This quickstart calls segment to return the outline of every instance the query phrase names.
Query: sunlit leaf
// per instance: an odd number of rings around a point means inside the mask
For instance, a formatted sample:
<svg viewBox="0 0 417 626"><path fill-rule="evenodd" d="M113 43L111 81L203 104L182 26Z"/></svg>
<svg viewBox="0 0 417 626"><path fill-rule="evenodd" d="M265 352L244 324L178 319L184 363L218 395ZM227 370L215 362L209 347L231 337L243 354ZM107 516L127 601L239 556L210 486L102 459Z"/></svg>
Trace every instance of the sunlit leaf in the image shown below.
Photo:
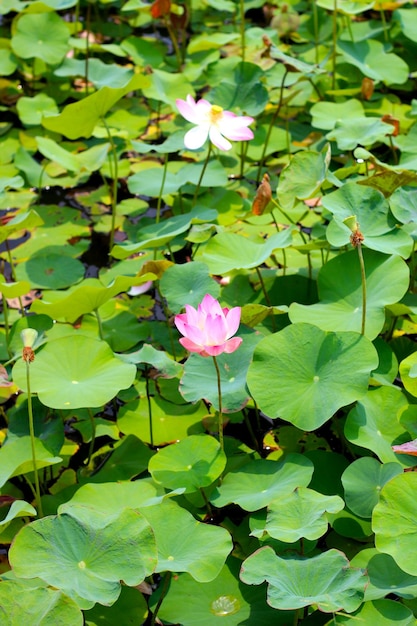
<svg viewBox="0 0 417 626"><path fill-rule="evenodd" d="M248 387L260 409L270 417L280 417L305 430L313 430L323 424L340 408L360 398L366 393L371 370L376 367L378 362L375 348L365 337L353 332L326 332L311 324L297 323L287 327L281 331L260 341L255 350L252 363L248 372ZM279 386L265 385L266 380L279 380ZM356 368L351 368L354 361Z"/></svg>
<svg viewBox="0 0 417 626"><path fill-rule="evenodd" d="M249 557L243 562L240 575L241 580L247 584L260 584L267 580L268 584L268 603L275 608L283 610L294 609L312 605L318 605L319 610L330 613L341 610L352 611L359 607L362 601L367 580L366 576L362 570L351 568L345 555L337 550L330 550L310 558L281 558L269 547L263 547Z"/></svg>

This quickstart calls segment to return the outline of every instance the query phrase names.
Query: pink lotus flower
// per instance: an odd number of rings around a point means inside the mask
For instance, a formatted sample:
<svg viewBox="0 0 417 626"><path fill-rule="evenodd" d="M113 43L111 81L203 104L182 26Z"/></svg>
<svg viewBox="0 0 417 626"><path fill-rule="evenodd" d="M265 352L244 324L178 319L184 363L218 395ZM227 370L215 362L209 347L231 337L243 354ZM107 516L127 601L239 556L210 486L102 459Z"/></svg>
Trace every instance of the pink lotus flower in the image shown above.
<svg viewBox="0 0 417 626"><path fill-rule="evenodd" d="M189 351L198 353L202 356L218 356L224 352L232 353L240 346L242 339L238 337L231 338L236 332L240 324L241 307L235 307L231 309L221 307L218 301L209 294L206 294L197 309L190 305L185 305L186 313L175 316L175 324L183 337L179 340L182 346Z"/></svg>
<svg viewBox="0 0 417 626"><path fill-rule="evenodd" d="M392 446L392 449L395 453L400 454L406 454L414 456L417 456L417 439L413 439L415 440L398 445L396 445Z"/></svg>
<svg viewBox="0 0 417 626"><path fill-rule="evenodd" d="M247 127L254 121L252 117L244 116L238 116L231 112L227 111L216 105L211 105L206 99L201 99L196 102L192 96L188 95L186 100L177 99L176 104L179 111L186 120L196 125L196 127L187 132L184 138L184 143L187 149L197 149L203 146L208 137L212 143L221 150L228 151L233 145L227 140L240 141L249 140L253 138L253 132Z"/></svg>

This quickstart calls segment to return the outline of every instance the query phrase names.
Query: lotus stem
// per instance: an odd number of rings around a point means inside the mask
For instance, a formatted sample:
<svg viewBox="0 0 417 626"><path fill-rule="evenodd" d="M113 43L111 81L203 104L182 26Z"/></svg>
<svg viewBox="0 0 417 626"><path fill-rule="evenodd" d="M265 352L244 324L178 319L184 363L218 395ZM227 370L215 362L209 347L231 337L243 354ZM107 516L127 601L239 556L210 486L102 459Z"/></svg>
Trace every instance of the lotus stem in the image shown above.
<svg viewBox="0 0 417 626"><path fill-rule="evenodd" d="M160 220L160 212L161 208L163 191L165 183L167 173L168 159L168 155L166 155L164 164L163 173L160 190L157 202L156 215L155 221L158 224Z"/></svg>
<svg viewBox="0 0 417 626"><path fill-rule="evenodd" d="M244 0L240 0L240 25L241 47L241 55L242 63L246 62L245 61L245 50L246 46L245 37L245 13Z"/></svg>
<svg viewBox="0 0 417 626"><path fill-rule="evenodd" d="M150 444L153 449L154 446L153 428L152 411L152 407L149 386L149 371L147 366L145 364L145 370L146 392L147 402L148 406L149 422Z"/></svg>
<svg viewBox="0 0 417 626"><path fill-rule="evenodd" d="M90 408L87 409L90 420L92 430L90 443L88 457L86 464L87 468L89 466L94 450L95 441L96 437L96 426L95 422L94 417Z"/></svg>
<svg viewBox="0 0 417 626"><path fill-rule="evenodd" d="M285 83L286 78L289 71L286 67L281 83L280 88L280 95L277 107L273 115L272 116L265 140L262 153L259 164L257 175L257 184L260 184L262 169L263 165L272 130L275 125L276 120L282 107L283 99L283 94Z"/></svg>
<svg viewBox="0 0 417 626"><path fill-rule="evenodd" d="M169 570L165 574L162 588L160 597L153 612L150 623L150 626L155 626L157 615L164 599L168 590L172 574Z"/></svg>
<svg viewBox="0 0 417 626"><path fill-rule="evenodd" d="M104 118L100 118L104 126L111 145L111 153L112 159L109 157L110 172L112 180L112 186L111 225L109 247L109 252L110 254L114 244L115 222L116 222L117 200L118 172L118 163L116 147L109 128Z"/></svg>
<svg viewBox="0 0 417 626"><path fill-rule="evenodd" d="M222 451L224 451L223 423L222 401L221 384L221 379L220 370L218 364L217 359L214 355L213 360L216 371L217 377L218 401L219 408L218 409L218 424L219 440Z"/></svg>
<svg viewBox="0 0 417 626"><path fill-rule="evenodd" d="M366 314L367 294L366 281L366 277L365 268L361 243L359 242L357 246L359 261L361 274L362 290L362 309L361 330L361 334L365 336Z"/></svg>
<svg viewBox="0 0 417 626"><path fill-rule="evenodd" d="M196 187L193 199L193 205L195 205L204 175L208 165L211 154L212 146L210 142L206 158Z"/></svg>
<svg viewBox="0 0 417 626"><path fill-rule="evenodd" d="M33 468L35 483L35 487L36 499L39 516L43 518L43 512L41 500L39 476L38 473L36 456L33 411L30 383L30 359L25 357L26 367L26 377L28 400L28 409L29 427L31 442Z"/></svg>

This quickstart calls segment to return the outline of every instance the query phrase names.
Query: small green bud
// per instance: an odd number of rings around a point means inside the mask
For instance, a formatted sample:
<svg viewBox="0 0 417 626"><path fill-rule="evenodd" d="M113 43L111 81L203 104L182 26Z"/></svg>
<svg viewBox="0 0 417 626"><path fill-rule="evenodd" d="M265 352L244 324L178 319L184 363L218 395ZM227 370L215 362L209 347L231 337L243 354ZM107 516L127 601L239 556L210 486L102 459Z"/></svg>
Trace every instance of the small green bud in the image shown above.
<svg viewBox="0 0 417 626"><path fill-rule="evenodd" d="M21 331L21 339L23 344L25 348L33 348L34 343L35 343L38 336L38 332L34 329L30 328L26 328Z"/></svg>
<svg viewBox="0 0 417 626"><path fill-rule="evenodd" d="M355 215L351 215L343 220L343 222L351 231L353 233L357 232L359 226Z"/></svg>

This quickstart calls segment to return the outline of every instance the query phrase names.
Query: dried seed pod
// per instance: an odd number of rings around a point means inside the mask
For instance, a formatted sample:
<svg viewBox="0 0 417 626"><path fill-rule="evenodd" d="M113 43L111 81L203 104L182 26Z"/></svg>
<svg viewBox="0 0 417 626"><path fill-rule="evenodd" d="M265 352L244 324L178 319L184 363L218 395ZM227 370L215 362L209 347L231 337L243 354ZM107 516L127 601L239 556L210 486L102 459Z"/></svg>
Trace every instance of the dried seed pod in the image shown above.
<svg viewBox="0 0 417 626"><path fill-rule="evenodd" d="M252 205L252 213L258 216L262 215L272 198L272 192L269 181L269 175L265 173L261 182L258 188Z"/></svg>

